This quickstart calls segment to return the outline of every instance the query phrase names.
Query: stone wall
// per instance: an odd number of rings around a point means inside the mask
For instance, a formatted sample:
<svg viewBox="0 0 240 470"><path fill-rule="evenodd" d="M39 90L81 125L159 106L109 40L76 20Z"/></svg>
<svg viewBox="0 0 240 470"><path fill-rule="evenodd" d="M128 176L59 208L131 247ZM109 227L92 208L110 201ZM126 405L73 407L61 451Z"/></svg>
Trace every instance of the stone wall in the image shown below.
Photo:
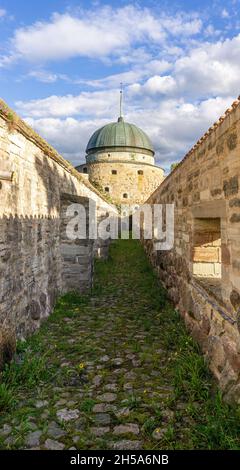
<svg viewBox="0 0 240 470"><path fill-rule="evenodd" d="M106 162L97 162L87 164L89 180L91 182L101 186L112 199L115 203L128 204L142 204L149 196L159 185L164 180L164 173L162 169L156 166L139 162L132 162L134 163L115 161L108 161ZM82 165L83 169L87 165Z"/></svg>
<svg viewBox="0 0 240 470"><path fill-rule="evenodd" d="M211 370L219 382L226 400L240 402L240 220L240 104L238 100L208 131L198 142L177 167L163 182L147 202L152 203L173 203L175 208L175 239L174 248L169 251L155 251L152 240L144 240L146 251L170 297L180 311L191 333L201 346Z"/></svg>
<svg viewBox="0 0 240 470"><path fill-rule="evenodd" d="M116 214L116 209L105 201L94 187L87 181L53 149L1 102L0 107L0 331L10 330L19 337L23 337L33 332L39 325L42 319L49 315L59 294L73 288L80 291L92 285L92 264L93 254L97 249L99 240L68 244L68 253L63 235L65 202L71 202L74 196L86 204L89 199L96 202L98 217L111 213ZM68 195L63 202L62 194Z"/></svg>

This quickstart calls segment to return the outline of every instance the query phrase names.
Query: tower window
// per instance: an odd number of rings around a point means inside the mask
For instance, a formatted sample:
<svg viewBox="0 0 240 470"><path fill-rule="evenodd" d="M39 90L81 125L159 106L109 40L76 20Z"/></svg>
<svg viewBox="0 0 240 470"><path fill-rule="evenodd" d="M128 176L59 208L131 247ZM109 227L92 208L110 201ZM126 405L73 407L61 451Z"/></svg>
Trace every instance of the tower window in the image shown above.
<svg viewBox="0 0 240 470"><path fill-rule="evenodd" d="M87 172L87 167L84 167L83 169L83 173L87 173L88 171Z"/></svg>
<svg viewBox="0 0 240 470"><path fill-rule="evenodd" d="M112 156L110 155L112 154L108 153L108 157Z"/></svg>
<svg viewBox="0 0 240 470"><path fill-rule="evenodd" d="M123 198L128 198L128 194L126 193L124 193L123 196Z"/></svg>
<svg viewBox="0 0 240 470"><path fill-rule="evenodd" d="M109 192L109 187L105 187L105 192Z"/></svg>
<svg viewBox="0 0 240 470"><path fill-rule="evenodd" d="M143 175L143 170L138 170L138 175Z"/></svg>
<svg viewBox="0 0 240 470"><path fill-rule="evenodd" d="M112 174L115 175L117 174L117 170L112 170Z"/></svg>

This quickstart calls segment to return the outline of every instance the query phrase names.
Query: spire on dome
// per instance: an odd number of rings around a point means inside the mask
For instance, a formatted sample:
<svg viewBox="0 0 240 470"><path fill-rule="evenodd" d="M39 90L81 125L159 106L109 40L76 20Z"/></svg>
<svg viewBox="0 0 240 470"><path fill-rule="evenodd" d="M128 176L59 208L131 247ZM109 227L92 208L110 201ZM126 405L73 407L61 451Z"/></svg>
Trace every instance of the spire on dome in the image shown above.
<svg viewBox="0 0 240 470"><path fill-rule="evenodd" d="M120 86L120 112L119 116L118 121L119 122L123 121L122 110L123 94L123 84L121 81Z"/></svg>

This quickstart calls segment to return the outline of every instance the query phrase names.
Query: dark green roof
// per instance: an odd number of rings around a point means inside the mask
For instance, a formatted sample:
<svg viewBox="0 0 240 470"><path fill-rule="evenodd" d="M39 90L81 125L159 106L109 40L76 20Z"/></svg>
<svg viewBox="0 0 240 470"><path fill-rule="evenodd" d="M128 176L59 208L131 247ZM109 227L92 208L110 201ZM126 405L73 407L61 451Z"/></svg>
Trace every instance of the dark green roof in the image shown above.
<svg viewBox="0 0 240 470"><path fill-rule="evenodd" d="M130 147L136 149L144 149L150 151L154 153L153 147L146 133L139 128L133 124L128 123L124 121L122 117L120 117L117 122L110 123L106 125L94 132L89 141L86 150L87 154L96 149L104 148L121 147Z"/></svg>

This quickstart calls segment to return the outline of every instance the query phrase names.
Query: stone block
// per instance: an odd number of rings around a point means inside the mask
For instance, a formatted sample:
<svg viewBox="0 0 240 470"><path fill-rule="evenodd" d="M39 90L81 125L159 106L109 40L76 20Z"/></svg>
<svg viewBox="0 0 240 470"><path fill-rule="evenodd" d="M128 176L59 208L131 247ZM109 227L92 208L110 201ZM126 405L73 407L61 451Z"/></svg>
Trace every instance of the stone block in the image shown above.
<svg viewBox="0 0 240 470"><path fill-rule="evenodd" d="M233 307L236 311L240 311L240 292L235 291L237 290L232 290L231 294L230 295L230 301Z"/></svg>
<svg viewBox="0 0 240 470"><path fill-rule="evenodd" d="M197 262L199 263L193 263L193 274L200 277L213 277L215 276L214 263L203 263Z"/></svg>
<svg viewBox="0 0 240 470"><path fill-rule="evenodd" d="M226 265L230 265L231 261L230 251L227 245L226 244L222 244L221 249L221 257L222 263Z"/></svg>
<svg viewBox="0 0 240 470"><path fill-rule="evenodd" d="M41 309L39 304L36 300L32 300L28 308L29 310L30 315L33 320L39 320L41 315Z"/></svg>
<svg viewBox="0 0 240 470"><path fill-rule="evenodd" d="M207 246L209 247L194 247L193 250L193 261L196 262L203 262L210 263L219 262L220 260L220 249L217 247L211 247Z"/></svg>
<svg viewBox="0 0 240 470"><path fill-rule="evenodd" d="M207 341L206 348L207 355L209 366L213 373L219 378L220 374L224 367L226 359L225 353L221 339L217 336L209 336Z"/></svg>
<svg viewBox="0 0 240 470"><path fill-rule="evenodd" d="M232 176L229 180L225 180L223 184L223 190L226 197L228 197L237 193L238 193L239 189L238 175L237 177L237 175L233 177Z"/></svg>
<svg viewBox="0 0 240 470"><path fill-rule="evenodd" d="M195 324L191 332L192 336L197 343L201 346L203 353L205 353L207 349L207 336L201 328L201 327L196 324Z"/></svg>
<svg viewBox="0 0 240 470"><path fill-rule="evenodd" d="M180 296L177 288L176 288L173 287L168 290L168 295L171 301L176 305L177 305L180 299Z"/></svg>
<svg viewBox="0 0 240 470"><path fill-rule="evenodd" d="M8 327L2 326L0 329L0 370L2 369L5 363L9 363L12 359L15 353L16 349L16 339L15 332L13 328L14 327Z"/></svg>
<svg viewBox="0 0 240 470"><path fill-rule="evenodd" d="M235 224L236 223L240 223L240 214L236 213L234 213L230 218L230 222Z"/></svg>
<svg viewBox="0 0 240 470"><path fill-rule="evenodd" d="M232 398L229 397L231 396L227 396L227 394L228 390L232 390L238 379L238 374L235 373L232 369L227 360L226 363L222 372L219 379L219 384L220 388L224 393L224 397L226 401L231 402L232 402Z"/></svg>
<svg viewBox="0 0 240 470"><path fill-rule="evenodd" d="M235 373L240 374L240 352L237 352L236 347L236 346L233 341L230 340L226 337L224 337L223 340L223 345L226 356L226 358L229 362L232 368Z"/></svg>

